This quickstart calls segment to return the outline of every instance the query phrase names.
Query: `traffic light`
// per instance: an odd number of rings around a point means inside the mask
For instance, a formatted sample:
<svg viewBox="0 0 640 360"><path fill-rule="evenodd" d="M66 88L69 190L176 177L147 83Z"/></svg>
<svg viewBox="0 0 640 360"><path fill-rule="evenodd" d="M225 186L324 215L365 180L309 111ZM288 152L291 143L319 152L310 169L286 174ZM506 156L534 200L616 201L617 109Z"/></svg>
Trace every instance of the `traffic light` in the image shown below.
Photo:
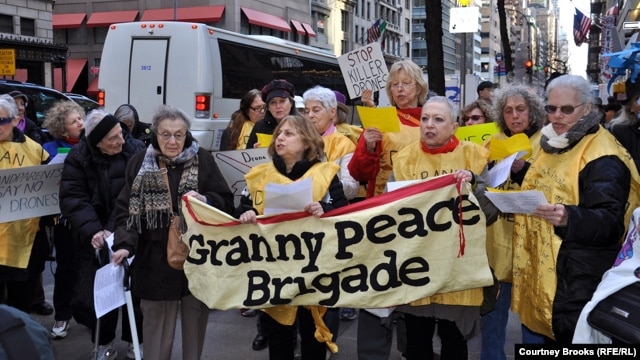
<svg viewBox="0 0 640 360"><path fill-rule="evenodd" d="M526 73L529 74L532 72L533 64L532 60L530 59L529 59L525 61L525 65Z"/></svg>

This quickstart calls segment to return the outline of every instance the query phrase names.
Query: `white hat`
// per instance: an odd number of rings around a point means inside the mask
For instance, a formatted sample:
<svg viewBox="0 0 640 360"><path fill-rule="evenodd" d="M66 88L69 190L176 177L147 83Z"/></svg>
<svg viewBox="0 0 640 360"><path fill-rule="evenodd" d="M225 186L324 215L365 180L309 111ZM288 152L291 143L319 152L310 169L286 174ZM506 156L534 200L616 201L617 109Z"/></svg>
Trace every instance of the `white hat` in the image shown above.
<svg viewBox="0 0 640 360"><path fill-rule="evenodd" d="M294 96L295 105L296 109L304 109L305 107L303 99L301 96Z"/></svg>

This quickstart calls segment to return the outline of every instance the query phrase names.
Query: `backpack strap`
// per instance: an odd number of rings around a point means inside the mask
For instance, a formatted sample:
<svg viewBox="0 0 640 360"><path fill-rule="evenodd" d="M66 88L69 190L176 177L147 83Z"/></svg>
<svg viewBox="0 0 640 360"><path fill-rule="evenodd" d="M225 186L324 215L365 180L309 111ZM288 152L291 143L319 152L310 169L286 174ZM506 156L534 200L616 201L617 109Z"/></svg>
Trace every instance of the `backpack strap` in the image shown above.
<svg viewBox="0 0 640 360"><path fill-rule="evenodd" d="M8 360L31 359L41 359L30 336L27 331L25 322L20 318L15 316L5 309L0 308L0 344L4 349L8 357Z"/></svg>

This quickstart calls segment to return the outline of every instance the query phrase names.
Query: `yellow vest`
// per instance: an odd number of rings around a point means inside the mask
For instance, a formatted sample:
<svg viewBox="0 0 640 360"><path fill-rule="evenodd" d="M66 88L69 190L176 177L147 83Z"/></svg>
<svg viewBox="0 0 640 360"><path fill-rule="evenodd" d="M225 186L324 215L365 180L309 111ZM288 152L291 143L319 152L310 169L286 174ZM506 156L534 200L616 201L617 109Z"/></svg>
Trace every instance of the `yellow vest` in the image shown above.
<svg viewBox="0 0 640 360"><path fill-rule="evenodd" d="M363 131L364 130L360 127L346 123L341 123L337 125L336 126L336 131L344 135L356 145L360 136Z"/></svg>
<svg viewBox="0 0 640 360"><path fill-rule="evenodd" d="M245 121L243 124L241 131L239 135L236 150L239 150L246 149L247 143L248 143L248 139L253 129L255 124L253 122L249 121Z"/></svg>
<svg viewBox="0 0 640 360"><path fill-rule="evenodd" d="M490 267L492 268L497 279L502 282L512 282L513 259L513 230L514 214L506 214L500 213L497 221L487 227L487 254ZM529 138L532 146L532 154L536 154L540 147L540 130ZM504 184L497 188L503 190L516 191L520 190L520 185L509 178ZM488 149L491 139L504 140L509 137L502 132L492 136L485 145Z"/></svg>
<svg viewBox="0 0 640 360"><path fill-rule="evenodd" d="M380 169L376 178L374 197L381 194L385 191L387 181L392 172L395 155L402 149L409 144L419 140L420 138L420 130L419 126L416 127L410 126L400 123L400 131L393 133L384 133L382 143L381 141L382 150L380 157Z"/></svg>
<svg viewBox="0 0 640 360"><path fill-rule="evenodd" d="M438 154L428 154L422 151L419 140L406 146L394 156L395 165L393 170L394 176L397 181L425 179L445 174L450 174L460 169L467 169L479 175L487 165L489 157L489 150L475 143L461 141L453 152ZM433 303L456 305L478 306L482 304L483 298L483 288L472 289L434 295L409 303L413 306L425 305Z"/></svg>
<svg viewBox="0 0 640 360"><path fill-rule="evenodd" d="M0 223L0 265L26 269L28 264L36 232L39 230L39 217ZM0 142L0 169L9 169L30 166L35 166L40 165L49 158L48 154L39 144L27 137L26 141L21 143L9 141Z"/></svg>
<svg viewBox="0 0 640 360"><path fill-rule="evenodd" d="M340 133L335 131L329 135L322 137L324 144L324 149L327 162L334 162L340 159L346 155L354 152L356 147L354 143L350 141L347 137Z"/></svg>
<svg viewBox="0 0 640 360"><path fill-rule="evenodd" d="M517 213L514 225L514 236L512 308L519 316L521 322L534 332L553 338L551 319L557 282L556 265L558 253L562 240L555 234L553 225L541 218ZM543 192L548 202L575 205L580 202L578 178L580 173L588 163L604 156L615 155L625 163L631 172L631 182L630 193L625 216L625 225L629 221L632 211L638 206L640 190L640 177L629 154L608 131L601 127L596 133L587 135L568 151L560 154L549 154L543 151L538 151L522 183L522 190L536 189Z"/></svg>

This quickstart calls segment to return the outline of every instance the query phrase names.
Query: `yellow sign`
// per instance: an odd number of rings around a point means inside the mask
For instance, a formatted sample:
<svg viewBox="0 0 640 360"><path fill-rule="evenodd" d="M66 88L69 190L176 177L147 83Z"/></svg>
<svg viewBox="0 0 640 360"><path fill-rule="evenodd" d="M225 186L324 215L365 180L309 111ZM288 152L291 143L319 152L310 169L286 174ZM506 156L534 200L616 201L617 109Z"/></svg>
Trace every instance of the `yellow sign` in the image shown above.
<svg viewBox="0 0 640 360"><path fill-rule="evenodd" d="M0 75L6 75L15 76L16 72L15 59L15 49L0 49Z"/></svg>
<svg viewBox="0 0 640 360"><path fill-rule="evenodd" d="M357 106L357 110L364 128L376 128L381 132L385 133L390 132L400 132L400 125L397 114L397 111L395 107L390 107L372 108L361 106Z"/></svg>

